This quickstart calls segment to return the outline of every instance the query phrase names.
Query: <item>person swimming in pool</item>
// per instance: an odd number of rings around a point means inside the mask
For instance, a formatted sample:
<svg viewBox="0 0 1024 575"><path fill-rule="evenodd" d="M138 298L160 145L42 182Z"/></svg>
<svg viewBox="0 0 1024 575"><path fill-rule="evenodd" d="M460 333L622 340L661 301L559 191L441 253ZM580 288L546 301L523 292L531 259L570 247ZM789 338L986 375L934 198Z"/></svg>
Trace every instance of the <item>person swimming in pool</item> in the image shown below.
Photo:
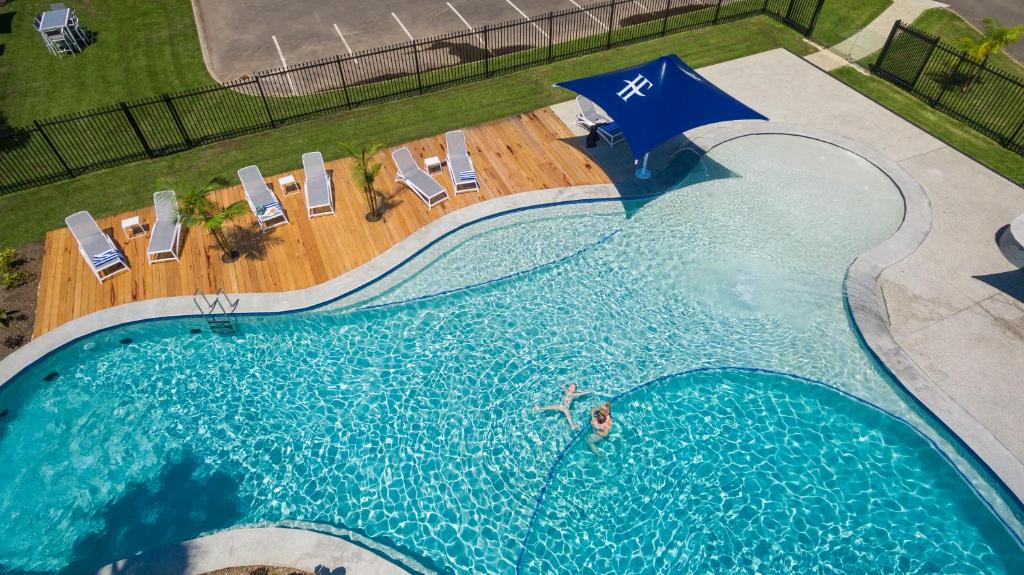
<svg viewBox="0 0 1024 575"><path fill-rule="evenodd" d="M592 392L584 391L578 391L575 383L571 383L567 388L563 395L562 399L560 403L542 406L538 405L533 406L535 411L557 411L563 413L572 429L576 429L579 427L573 420L570 410L570 406L575 399L589 394Z"/></svg>
<svg viewBox="0 0 1024 575"><path fill-rule="evenodd" d="M606 401L603 405L594 407L591 411L591 423L593 431L588 437L588 444L590 448L596 455L601 455L596 446L597 443L605 438L609 435L612 425L612 419L610 411L610 403Z"/></svg>

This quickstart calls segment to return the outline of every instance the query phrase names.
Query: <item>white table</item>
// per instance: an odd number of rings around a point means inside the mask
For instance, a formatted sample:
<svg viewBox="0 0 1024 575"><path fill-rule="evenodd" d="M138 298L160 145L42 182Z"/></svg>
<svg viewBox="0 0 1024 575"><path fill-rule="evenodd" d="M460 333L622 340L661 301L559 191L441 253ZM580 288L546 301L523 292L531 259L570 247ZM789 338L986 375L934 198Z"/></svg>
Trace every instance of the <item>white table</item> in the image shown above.
<svg viewBox="0 0 1024 575"><path fill-rule="evenodd" d="M424 163L427 173L432 175L443 172L443 167L440 159L435 156L431 157L425 158Z"/></svg>
<svg viewBox="0 0 1024 575"><path fill-rule="evenodd" d="M148 235L148 231L141 221L139 216L123 219L121 222L121 227L127 241L130 241L136 237Z"/></svg>
<svg viewBox="0 0 1024 575"><path fill-rule="evenodd" d="M292 175L288 175L280 178L278 181L279 186L285 196L295 193L301 190L301 186Z"/></svg>

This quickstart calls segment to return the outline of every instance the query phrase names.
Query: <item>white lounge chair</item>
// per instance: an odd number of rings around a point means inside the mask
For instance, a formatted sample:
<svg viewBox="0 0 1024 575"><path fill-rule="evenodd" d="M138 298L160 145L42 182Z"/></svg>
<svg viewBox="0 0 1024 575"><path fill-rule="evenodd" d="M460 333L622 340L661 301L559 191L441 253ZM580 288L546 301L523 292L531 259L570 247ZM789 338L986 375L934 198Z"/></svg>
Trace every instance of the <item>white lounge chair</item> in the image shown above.
<svg viewBox="0 0 1024 575"><path fill-rule="evenodd" d="M396 182L402 183L408 187L426 204L429 209L449 198L447 190L419 167L408 148L404 147L391 153L397 169Z"/></svg>
<svg viewBox="0 0 1024 575"><path fill-rule="evenodd" d="M307 208L307 215L310 219L317 216L330 215L335 213L332 183L326 172L321 152L309 152L302 155L302 160L305 176L304 190Z"/></svg>
<svg viewBox="0 0 1024 575"><path fill-rule="evenodd" d="M154 193L154 203L156 214L156 219L151 231L149 244L147 248L147 259L149 264L179 260L181 233L181 224L178 213L175 191L162 191Z"/></svg>
<svg viewBox="0 0 1024 575"><path fill-rule="evenodd" d="M580 111L576 118L576 123L583 128L588 130L599 124L607 124L613 121L600 111L592 101L581 95L577 95L576 101Z"/></svg>
<svg viewBox="0 0 1024 575"><path fill-rule="evenodd" d="M90 267L96 277L101 283L112 276L130 269L127 259L111 238L100 229L91 215L86 211L80 211L65 218L66 224L78 243L80 253Z"/></svg>
<svg viewBox="0 0 1024 575"><path fill-rule="evenodd" d="M446 132L447 154L447 164L453 187L456 194L466 192L479 190L479 186L472 160L469 155L465 134L462 130Z"/></svg>
<svg viewBox="0 0 1024 575"><path fill-rule="evenodd" d="M262 231L266 231L272 228L289 223L283 207L266 183L257 166L253 165L238 170L238 175L243 187L246 199L259 224Z"/></svg>

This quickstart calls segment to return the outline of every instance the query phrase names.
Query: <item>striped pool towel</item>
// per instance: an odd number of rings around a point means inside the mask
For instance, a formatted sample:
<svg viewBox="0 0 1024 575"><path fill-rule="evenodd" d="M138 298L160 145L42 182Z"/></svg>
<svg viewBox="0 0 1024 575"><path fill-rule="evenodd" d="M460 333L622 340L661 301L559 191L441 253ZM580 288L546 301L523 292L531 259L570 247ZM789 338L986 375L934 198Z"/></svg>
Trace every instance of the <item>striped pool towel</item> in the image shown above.
<svg viewBox="0 0 1024 575"><path fill-rule="evenodd" d="M265 217L269 215L274 215L274 211L283 212L283 208L279 202L271 202L260 207L259 212L260 217Z"/></svg>
<svg viewBox="0 0 1024 575"><path fill-rule="evenodd" d="M115 249L110 249L99 254L90 257L94 267L98 268L103 266L116 260L121 260L122 257L119 251Z"/></svg>
<svg viewBox="0 0 1024 575"><path fill-rule="evenodd" d="M474 170L461 171L459 178L460 182L476 181L476 176Z"/></svg>
<svg viewBox="0 0 1024 575"><path fill-rule="evenodd" d="M608 133L614 132L619 130L616 122L612 122L607 124L601 125L599 128L603 131L610 132Z"/></svg>

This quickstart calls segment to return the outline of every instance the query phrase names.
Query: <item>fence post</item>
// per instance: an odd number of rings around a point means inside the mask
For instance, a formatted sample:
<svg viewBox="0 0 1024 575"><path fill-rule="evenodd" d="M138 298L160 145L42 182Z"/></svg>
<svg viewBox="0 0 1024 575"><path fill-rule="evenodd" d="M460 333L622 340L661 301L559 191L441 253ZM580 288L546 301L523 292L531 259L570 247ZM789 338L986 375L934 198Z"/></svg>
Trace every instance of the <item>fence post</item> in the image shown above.
<svg viewBox="0 0 1024 575"><path fill-rule="evenodd" d="M807 32L804 36L810 37L813 33L820 14L822 10L825 0L818 0L818 2L812 17L811 21L808 26Z"/></svg>
<svg viewBox="0 0 1024 575"><path fill-rule="evenodd" d="M340 55L336 55L336 65L337 65L342 83L344 97L347 109L351 109L352 107L348 91L348 87L345 76L342 64L342 59Z"/></svg>
<svg viewBox="0 0 1024 575"><path fill-rule="evenodd" d="M662 36L666 35L667 31L667 21L669 16L671 4L671 0L666 0L664 12L662 29L661 34Z"/></svg>
<svg viewBox="0 0 1024 575"><path fill-rule="evenodd" d="M34 125L50 149L55 155L67 174L69 178L74 178L75 176L73 171L58 150L44 129L43 125L38 120L34 120Z"/></svg>
<svg viewBox="0 0 1024 575"><path fill-rule="evenodd" d="M553 12L549 12L547 16L548 22L548 61L549 63L553 62L553 39L554 35L553 30Z"/></svg>
<svg viewBox="0 0 1024 575"><path fill-rule="evenodd" d="M894 24L876 60L871 66L872 71L881 70L882 67L887 56L893 40L897 33L902 27L902 20L897 20Z"/></svg>
<svg viewBox="0 0 1024 575"><path fill-rule="evenodd" d="M188 147L193 147L193 143L187 132L183 123L169 95L165 93L162 97L182 138Z"/></svg>
<svg viewBox="0 0 1024 575"><path fill-rule="evenodd" d="M714 13L713 24L718 24L719 20L720 11L722 3L722 0L717 0L716 8Z"/></svg>
<svg viewBox="0 0 1024 575"><path fill-rule="evenodd" d="M413 40L411 43L413 48L416 71L417 84L418 90L422 95L423 92L423 86L422 82L420 61L419 58L417 42Z"/></svg>
<svg viewBox="0 0 1024 575"><path fill-rule="evenodd" d="M484 29L484 39L485 61L485 77L490 77L490 71L489 62L490 58L489 41L489 34L490 26L485 24Z"/></svg>
<svg viewBox="0 0 1024 575"><path fill-rule="evenodd" d="M254 74L255 80L263 103L271 126L272 127L276 126L276 122L272 114L262 85L261 78L258 74Z"/></svg>
<svg viewBox="0 0 1024 575"><path fill-rule="evenodd" d="M136 135L146 154L150 158L154 158L155 156L128 106L125 102L120 102L120 107L126 118Z"/></svg>
<svg viewBox="0 0 1024 575"><path fill-rule="evenodd" d="M784 17L783 18L786 22L792 24L791 16L792 10L794 5L797 0L790 0ZM767 5L767 0L766 1L766 7Z"/></svg>
<svg viewBox="0 0 1024 575"><path fill-rule="evenodd" d="M612 36L614 24L614 17L616 4L616 0L611 0L610 5L609 11L608 30L606 40L606 49L610 49L612 42Z"/></svg>

